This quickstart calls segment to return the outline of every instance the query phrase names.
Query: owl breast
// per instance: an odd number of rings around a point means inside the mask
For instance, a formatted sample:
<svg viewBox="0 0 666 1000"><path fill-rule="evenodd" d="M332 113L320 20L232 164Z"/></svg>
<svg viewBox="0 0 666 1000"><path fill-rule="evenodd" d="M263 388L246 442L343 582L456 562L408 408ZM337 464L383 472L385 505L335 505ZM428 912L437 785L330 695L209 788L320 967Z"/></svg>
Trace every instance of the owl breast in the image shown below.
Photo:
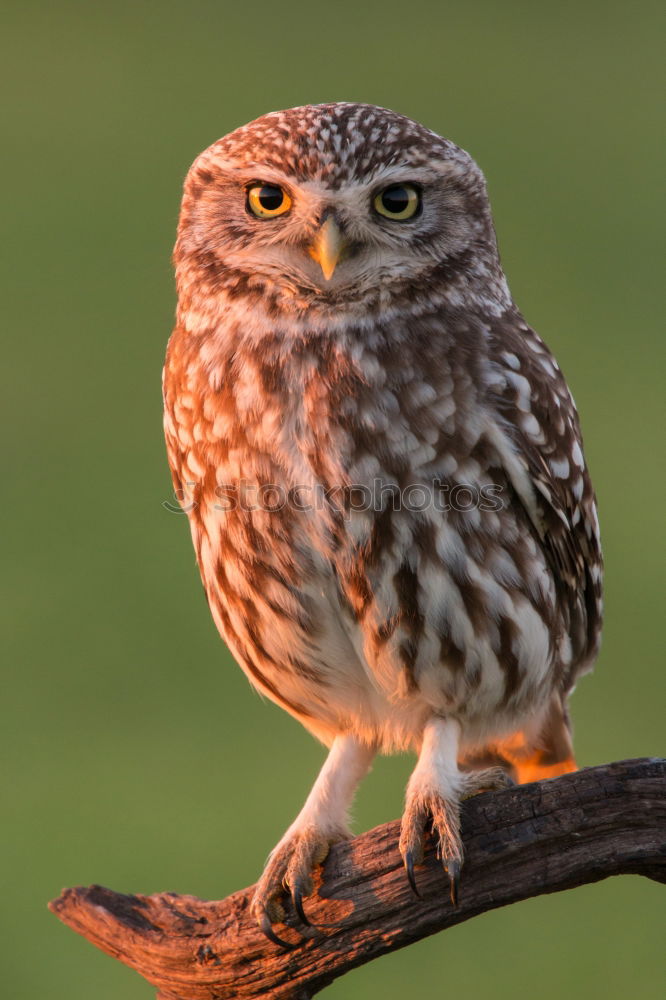
<svg viewBox="0 0 666 1000"><path fill-rule="evenodd" d="M379 324L373 331L347 328L288 343L278 331L251 346L225 351L178 328L172 337L165 369L166 432L174 481L188 499L190 524L206 594L218 628L251 681L326 742L345 729L390 747L415 743L424 721L434 711L459 716L470 744L501 736L535 713L572 669L577 603L563 595L542 537L542 512L523 467L510 422L495 403L511 379L495 361L486 328L467 319L462 331L433 317L428 321Z"/></svg>

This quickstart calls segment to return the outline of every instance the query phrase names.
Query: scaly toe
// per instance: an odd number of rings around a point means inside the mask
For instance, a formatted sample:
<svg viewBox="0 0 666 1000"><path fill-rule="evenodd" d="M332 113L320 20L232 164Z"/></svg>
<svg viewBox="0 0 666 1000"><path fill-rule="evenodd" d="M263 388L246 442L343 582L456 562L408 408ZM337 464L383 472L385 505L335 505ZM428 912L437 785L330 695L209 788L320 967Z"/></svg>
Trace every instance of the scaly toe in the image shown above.
<svg viewBox="0 0 666 1000"><path fill-rule="evenodd" d="M430 790L407 802L401 828L400 848L410 886L416 895L420 896L416 883L414 866L424 860L425 829L432 824L432 833L437 843L437 855L449 876L450 893L452 902L456 905L463 857L462 844L460 837L460 815L459 804L456 799L448 799L436 792Z"/></svg>
<svg viewBox="0 0 666 1000"><path fill-rule="evenodd" d="M341 839L341 834L327 837L313 827L308 827L288 837L275 848L257 885L251 908L263 933L274 943L282 947L292 948L296 946L286 942L273 931L272 924L285 922L285 911L280 901L290 895L295 913L303 926L305 936L305 928L312 929L316 928L305 912L303 900L313 892L311 872L327 855L332 842Z"/></svg>
<svg viewBox="0 0 666 1000"><path fill-rule="evenodd" d="M402 820L399 847L409 884L416 897L421 898L416 882L415 867L423 863L424 857L424 846L425 828L429 818L428 813L421 809L407 807Z"/></svg>
<svg viewBox="0 0 666 1000"><path fill-rule="evenodd" d="M465 773L460 799L463 801L483 792L503 790L515 786L515 781L502 767L491 767L484 769Z"/></svg>
<svg viewBox="0 0 666 1000"><path fill-rule="evenodd" d="M264 935L273 943L283 948L292 949L294 945L283 940L273 929L274 924L284 923L285 917L285 912L280 899L284 896L283 880L286 873L288 860L280 849L276 849L271 856L261 877L257 884L251 904L251 911Z"/></svg>
<svg viewBox="0 0 666 1000"><path fill-rule="evenodd" d="M451 902L454 907L458 906L459 889L461 869L461 861L457 859L453 858L445 861L445 867L448 875L450 890L450 896Z"/></svg>

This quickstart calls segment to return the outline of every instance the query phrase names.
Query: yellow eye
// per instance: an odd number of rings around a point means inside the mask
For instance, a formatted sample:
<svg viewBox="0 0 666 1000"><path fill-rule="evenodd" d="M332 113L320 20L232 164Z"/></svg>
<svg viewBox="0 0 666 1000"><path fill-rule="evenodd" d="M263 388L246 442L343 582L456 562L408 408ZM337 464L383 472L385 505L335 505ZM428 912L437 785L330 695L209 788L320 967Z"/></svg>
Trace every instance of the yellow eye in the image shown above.
<svg viewBox="0 0 666 1000"><path fill-rule="evenodd" d="M420 208L421 200L419 191L410 184L393 184L384 189L375 196L373 204L376 211L384 217L400 221L412 218Z"/></svg>
<svg viewBox="0 0 666 1000"><path fill-rule="evenodd" d="M278 185L268 184L262 184L250 187L247 192L247 203L250 210L255 216L265 219L272 218L283 214L290 209L292 202L288 194Z"/></svg>

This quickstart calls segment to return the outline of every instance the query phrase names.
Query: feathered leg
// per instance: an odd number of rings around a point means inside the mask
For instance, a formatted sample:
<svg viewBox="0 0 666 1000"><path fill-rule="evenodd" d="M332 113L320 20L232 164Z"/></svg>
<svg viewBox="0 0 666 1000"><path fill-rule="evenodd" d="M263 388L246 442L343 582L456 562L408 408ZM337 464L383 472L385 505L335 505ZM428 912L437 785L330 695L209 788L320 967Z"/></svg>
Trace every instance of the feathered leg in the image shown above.
<svg viewBox="0 0 666 1000"><path fill-rule="evenodd" d="M369 769L376 749L362 744L352 736L343 734L337 737L301 811L272 852L256 888L252 903L252 910L262 930L274 943L290 947L272 931L272 924L283 921L285 913L281 902L286 891L290 892L295 910L305 925L309 923L303 909L303 898L312 892L312 869L324 860L332 844L351 835L348 826L348 813L356 788Z"/></svg>
<svg viewBox="0 0 666 1000"><path fill-rule="evenodd" d="M458 757L461 729L458 720L434 717L425 725L419 759L407 786L405 808L401 824L400 849L411 886L418 896L413 866L423 862L425 832L430 822L437 841L437 852L448 875L452 903L456 906L463 855L463 847L460 832L460 802L478 792L506 787L513 782L501 768L491 768L466 774L459 770Z"/></svg>

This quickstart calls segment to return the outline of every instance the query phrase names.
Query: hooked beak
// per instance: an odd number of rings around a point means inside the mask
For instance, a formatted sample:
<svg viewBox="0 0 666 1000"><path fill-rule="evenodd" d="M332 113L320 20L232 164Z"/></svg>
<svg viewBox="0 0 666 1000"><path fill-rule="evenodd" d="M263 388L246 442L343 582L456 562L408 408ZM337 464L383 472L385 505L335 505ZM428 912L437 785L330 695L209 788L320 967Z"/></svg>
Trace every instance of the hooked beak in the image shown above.
<svg viewBox="0 0 666 1000"><path fill-rule="evenodd" d="M329 216L320 227L312 244L308 249L310 255L320 266L326 282L330 279L348 244L339 226L333 216Z"/></svg>

